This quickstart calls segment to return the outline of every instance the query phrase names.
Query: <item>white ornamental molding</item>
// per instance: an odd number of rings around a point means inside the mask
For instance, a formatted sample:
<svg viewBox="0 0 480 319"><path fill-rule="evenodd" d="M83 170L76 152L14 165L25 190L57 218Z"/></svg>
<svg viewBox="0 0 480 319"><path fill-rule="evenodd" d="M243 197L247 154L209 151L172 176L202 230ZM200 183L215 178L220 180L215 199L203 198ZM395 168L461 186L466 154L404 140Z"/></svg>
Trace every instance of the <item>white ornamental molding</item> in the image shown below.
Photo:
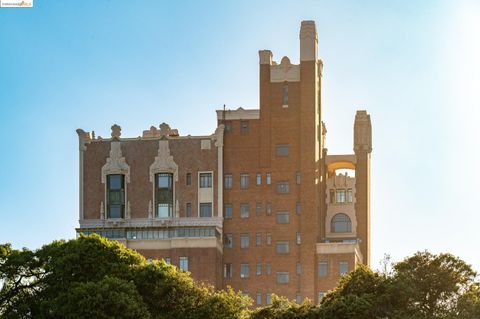
<svg viewBox="0 0 480 319"><path fill-rule="evenodd" d="M223 218L217 217L199 217L197 218L190 217L186 218L169 218L159 219L137 218L121 220L117 220L85 219L80 221L80 228L85 229L112 228L147 228L152 227L156 228L173 227L215 227L219 229L223 229Z"/></svg>
<svg viewBox="0 0 480 319"><path fill-rule="evenodd" d="M159 140L158 156L156 156L154 161L150 167L150 182L154 183L155 178L155 174L160 173L168 172L169 173L173 173L175 181L178 181L178 166L173 159L173 155L170 155L169 142L168 140Z"/></svg>
<svg viewBox="0 0 480 319"><path fill-rule="evenodd" d="M122 154L121 147L121 142L112 140L111 144L110 157L106 159L106 164L102 168L102 183L106 183L106 176L110 174L124 174L126 183L130 183L130 166L127 164L125 159Z"/></svg>

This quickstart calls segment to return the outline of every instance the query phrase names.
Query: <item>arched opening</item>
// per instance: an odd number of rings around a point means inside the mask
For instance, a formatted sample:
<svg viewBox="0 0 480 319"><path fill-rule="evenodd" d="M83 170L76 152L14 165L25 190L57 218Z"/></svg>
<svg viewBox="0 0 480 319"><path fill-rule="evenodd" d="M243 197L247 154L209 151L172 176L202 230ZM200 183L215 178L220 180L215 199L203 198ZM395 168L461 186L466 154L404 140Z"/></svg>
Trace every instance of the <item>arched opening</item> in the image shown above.
<svg viewBox="0 0 480 319"><path fill-rule="evenodd" d="M351 232L352 230L351 221L349 217L346 214L342 213L338 213L332 218L331 223L331 231L332 233L336 233Z"/></svg>

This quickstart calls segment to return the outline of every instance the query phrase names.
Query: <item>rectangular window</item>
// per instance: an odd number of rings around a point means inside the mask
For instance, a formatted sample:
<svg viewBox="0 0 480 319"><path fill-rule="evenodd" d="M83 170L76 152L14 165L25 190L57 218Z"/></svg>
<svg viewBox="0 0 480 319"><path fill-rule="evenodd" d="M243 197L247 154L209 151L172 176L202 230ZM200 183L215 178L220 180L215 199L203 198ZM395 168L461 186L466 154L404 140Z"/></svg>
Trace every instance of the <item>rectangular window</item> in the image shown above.
<svg viewBox="0 0 480 319"><path fill-rule="evenodd" d="M336 192L336 202L339 203L344 203L346 199L346 196L345 189L337 189Z"/></svg>
<svg viewBox="0 0 480 319"><path fill-rule="evenodd" d="M288 101L289 97L288 84L284 84L283 86L282 95L282 106L284 107L288 107Z"/></svg>
<svg viewBox="0 0 480 319"><path fill-rule="evenodd" d="M228 234L224 234L224 238L223 236L224 242L224 247L227 248L232 248L233 246L233 236L234 235L226 233Z"/></svg>
<svg viewBox="0 0 480 319"><path fill-rule="evenodd" d="M212 217L212 203L200 203L200 217Z"/></svg>
<svg viewBox="0 0 480 319"><path fill-rule="evenodd" d="M297 292L296 295L296 302L297 304L301 304L301 296L300 292Z"/></svg>
<svg viewBox="0 0 480 319"><path fill-rule="evenodd" d="M276 147L276 156L284 157L289 155L289 145L287 144L277 144Z"/></svg>
<svg viewBox="0 0 480 319"><path fill-rule="evenodd" d="M296 213L298 216L301 212L301 203L302 202L298 201L296 203Z"/></svg>
<svg viewBox="0 0 480 319"><path fill-rule="evenodd" d="M212 173L200 173L200 188L211 188L212 186Z"/></svg>
<svg viewBox="0 0 480 319"><path fill-rule="evenodd" d="M240 177L240 188L243 189L248 189L249 185L249 174L241 174Z"/></svg>
<svg viewBox="0 0 480 319"><path fill-rule="evenodd" d="M330 203L335 203L335 191L334 189L330 189Z"/></svg>
<svg viewBox="0 0 480 319"><path fill-rule="evenodd" d="M225 132L230 133L233 131L232 123L229 121L224 121L225 128Z"/></svg>
<svg viewBox="0 0 480 319"><path fill-rule="evenodd" d="M233 185L233 176L230 174L225 174L224 177L224 189L232 189Z"/></svg>
<svg viewBox="0 0 480 319"><path fill-rule="evenodd" d="M271 304L271 293L266 293L266 304L269 305Z"/></svg>
<svg viewBox="0 0 480 319"><path fill-rule="evenodd" d="M301 274L301 264L302 263L298 262L296 264L296 274L299 275Z"/></svg>
<svg viewBox="0 0 480 319"><path fill-rule="evenodd" d="M266 240L268 246L269 244L269 247L272 243L272 234L269 232L267 232L266 235Z"/></svg>
<svg viewBox="0 0 480 319"><path fill-rule="evenodd" d="M257 305L261 305L262 303L262 295L259 291L257 294L256 292L256 303Z"/></svg>
<svg viewBox="0 0 480 319"><path fill-rule="evenodd" d="M277 182L276 187L276 192L279 193L288 193L289 191L289 185L288 181L279 181L281 182Z"/></svg>
<svg viewBox="0 0 480 319"><path fill-rule="evenodd" d="M280 254L285 254L289 253L289 241L277 241L276 244L276 252Z"/></svg>
<svg viewBox="0 0 480 319"><path fill-rule="evenodd" d="M261 263L257 263L256 266L256 275L259 276L262 274L262 265Z"/></svg>
<svg viewBox="0 0 480 319"><path fill-rule="evenodd" d="M260 202L256 202L256 213L257 217L259 215L261 215L262 211L262 203Z"/></svg>
<svg viewBox="0 0 480 319"><path fill-rule="evenodd" d="M326 277L328 274L328 263L326 261L322 261L318 263L319 275L319 277Z"/></svg>
<svg viewBox="0 0 480 319"><path fill-rule="evenodd" d="M299 171L297 171L295 176L296 180L296 184L299 184L297 185L301 184L301 175Z"/></svg>
<svg viewBox="0 0 480 319"><path fill-rule="evenodd" d="M267 215L271 215L272 213L272 204L273 203L269 202L267 204Z"/></svg>
<svg viewBox="0 0 480 319"><path fill-rule="evenodd" d="M249 276L249 264L241 264L240 271L240 278L248 278Z"/></svg>
<svg viewBox="0 0 480 319"><path fill-rule="evenodd" d="M347 273L348 273L349 269L349 267L348 262L344 261L340 262L339 263L339 273L341 276Z"/></svg>
<svg viewBox="0 0 480 319"><path fill-rule="evenodd" d="M224 264L224 278L232 278L233 273L232 269L232 265L231 263L228 263Z"/></svg>
<svg viewBox="0 0 480 319"><path fill-rule="evenodd" d="M249 234L242 234L240 235L241 243L241 248L245 249L248 248L249 248L249 242L250 238Z"/></svg>
<svg viewBox="0 0 480 319"><path fill-rule="evenodd" d="M296 232L296 244L299 245L301 244L301 234L300 232Z"/></svg>
<svg viewBox="0 0 480 319"><path fill-rule="evenodd" d="M267 185L271 185L272 180L271 177L271 173L266 173L266 183Z"/></svg>
<svg viewBox="0 0 480 319"><path fill-rule="evenodd" d="M228 203L224 204L224 218L227 219L231 219L233 216L233 205L231 203Z"/></svg>
<svg viewBox="0 0 480 319"><path fill-rule="evenodd" d="M288 224L289 222L289 212L278 212L276 216L276 220L277 224Z"/></svg>
<svg viewBox="0 0 480 319"><path fill-rule="evenodd" d="M262 181L262 175L261 173L257 173L256 176L256 184L257 186L261 185Z"/></svg>
<svg viewBox="0 0 480 319"><path fill-rule="evenodd" d="M116 174L112 175L107 175L107 218L123 218L125 209L125 192L124 175L120 174Z"/></svg>
<svg viewBox="0 0 480 319"><path fill-rule="evenodd" d="M186 184L187 186L191 186L192 182L192 175L191 173L187 173L186 176Z"/></svg>
<svg viewBox="0 0 480 319"><path fill-rule="evenodd" d="M240 130L242 135L245 135L249 133L249 121L243 120L241 121L240 122Z"/></svg>
<svg viewBox="0 0 480 319"><path fill-rule="evenodd" d="M261 246L262 244L262 233L256 233L256 246Z"/></svg>
<svg viewBox="0 0 480 319"><path fill-rule="evenodd" d="M156 217L163 218L173 217L173 173L160 173L155 175L155 197Z"/></svg>
<svg viewBox="0 0 480 319"><path fill-rule="evenodd" d="M188 271L189 266L188 265L188 257L182 256L181 258L180 256L179 269L182 271Z"/></svg>
<svg viewBox="0 0 480 319"><path fill-rule="evenodd" d="M266 273L267 275L271 275L272 269L271 263L266 263Z"/></svg>
<svg viewBox="0 0 480 319"><path fill-rule="evenodd" d="M277 272L277 283L280 284L285 284L289 283L289 273L287 272Z"/></svg>
<svg viewBox="0 0 480 319"><path fill-rule="evenodd" d="M186 203L186 217L191 217L192 215L192 204L190 203Z"/></svg>
<svg viewBox="0 0 480 319"><path fill-rule="evenodd" d="M347 189L347 201L348 203L352 203L353 201L353 193L351 188Z"/></svg>
<svg viewBox="0 0 480 319"><path fill-rule="evenodd" d="M248 218L249 216L250 205L247 203L244 203L240 204L240 217L243 218Z"/></svg>

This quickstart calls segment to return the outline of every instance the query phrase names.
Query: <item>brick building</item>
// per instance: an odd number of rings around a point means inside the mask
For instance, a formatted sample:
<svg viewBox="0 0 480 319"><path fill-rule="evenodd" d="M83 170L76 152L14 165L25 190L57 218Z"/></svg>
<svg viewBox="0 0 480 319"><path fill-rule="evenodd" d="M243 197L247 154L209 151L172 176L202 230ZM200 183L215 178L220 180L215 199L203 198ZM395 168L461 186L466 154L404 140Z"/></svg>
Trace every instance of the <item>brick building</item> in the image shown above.
<svg viewBox="0 0 480 319"><path fill-rule="evenodd" d="M184 270L190 271L195 279L208 282L219 288L229 286L249 294L258 305L269 304L272 292L300 301L307 297L316 301L336 285L341 274L351 270L359 263L369 264L370 246L370 177L371 129L370 116L364 111L357 111L354 124L353 154L329 155L325 146L326 130L322 118L321 92L322 62L317 57L317 34L314 21L302 21L300 33L300 64L292 64L286 56L278 64L272 60L272 53L267 50L260 51L260 109L217 110L218 126L210 136L181 136L164 122L159 128L152 127L137 138L121 138L121 127L113 125L111 138L95 137L93 133L77 130L80 147L80 208L78 232L89 233L95 232L118 241L150 258L162 258Z"/></svg>

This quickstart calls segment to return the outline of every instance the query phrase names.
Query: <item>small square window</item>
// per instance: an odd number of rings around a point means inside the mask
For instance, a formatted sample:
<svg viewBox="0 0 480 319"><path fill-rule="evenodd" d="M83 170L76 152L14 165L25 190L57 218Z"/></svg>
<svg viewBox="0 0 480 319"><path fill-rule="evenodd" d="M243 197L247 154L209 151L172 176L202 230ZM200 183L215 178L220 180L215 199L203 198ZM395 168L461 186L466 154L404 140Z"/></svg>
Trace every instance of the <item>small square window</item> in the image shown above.
<svg viewBox="0 0 480 319"><path fill-rule="evenodd" d="M276 218L277 224L288 224L289 222L289 213L287 212L279 212L278 214L277 212Z"/></svg>
<svg viewBox="0 0 480 319"><path fill-rule="evenodd" d="M233 178L232 174L225 174L224 177L224 189L232 189L233 185Z"/></svg>
<svg viewBox="0 0 480 319"><path fill-rule="evenodd" d="M250 205L247 203L244 203L240 204L240 217L243 218L248 218L249 216Z"/></svg>
<svg viewBox="0 0 480 319"><path fill-rule="evenodd" d="M284 157L289 155L289 145L287 144L277 144L276 147L276 156Z"/></svg>
<svg viewBox="0 0 480 319"><path fill-rule="evenodd" d="M277 283L280 284L285 284L289 283L289 273L287 272L277 272Z"/></svg>
<svg viewBox="0 0 480 319"><path fill-rule="evenodd" d="M344 203L346 199L346 193L345 189L337 189L336 192L336 202L339 203Z"/></svg>
<svg viewBox="0 0 480 319"><path fill-rule="evenodd" d="M248 189L249 185L249 174L241 174L240 177L240 188L243 189Z"/></svg>
<svg viewBox="0 0 480 319"><path fill-rule="evenodd" d="M165 263L170 265L171 263L171 258L169 257L165 257L164 259Z"/></svg>
<svg viewBox="0 0 480 319"><path fill-rule="evenodd" d="M245 135L249 133L249 121L243 120L241 121L240 122L240 127L241 125L240 130L242 135Z"/></svg>
<svg viewBox="0 0 480 319"><path fill-rule="evenodd" d="M277 182L276 187L276 192L279 193L288 193L289 191L289 185L288 181L279 181L281 182Z"/></svg>
<svg viewBox="0 0 480 319"><path fill-rule="evenodd" d="M212 203L200 203L200 217L212 217Z"/></svg>
<svg viewBox="0 0 480 319"><path fill-rule="evenodd" d="M200 173L200 188L211 188L212 186L212 173Z"/></svg>
<svg viewBox="0 0 480 319"><path fill-rule="evenodd" d="M230 203L225 203L224 206L224 218L227 219L231 219L233 216L233 205Z"/></svg>
<svg viewBox="0 0 480 319"><path fill-rule="evenodd" d="M277 241L276 244L276 252L280 254L288 254L289 252L289 242L287 241Z"/></svg>

